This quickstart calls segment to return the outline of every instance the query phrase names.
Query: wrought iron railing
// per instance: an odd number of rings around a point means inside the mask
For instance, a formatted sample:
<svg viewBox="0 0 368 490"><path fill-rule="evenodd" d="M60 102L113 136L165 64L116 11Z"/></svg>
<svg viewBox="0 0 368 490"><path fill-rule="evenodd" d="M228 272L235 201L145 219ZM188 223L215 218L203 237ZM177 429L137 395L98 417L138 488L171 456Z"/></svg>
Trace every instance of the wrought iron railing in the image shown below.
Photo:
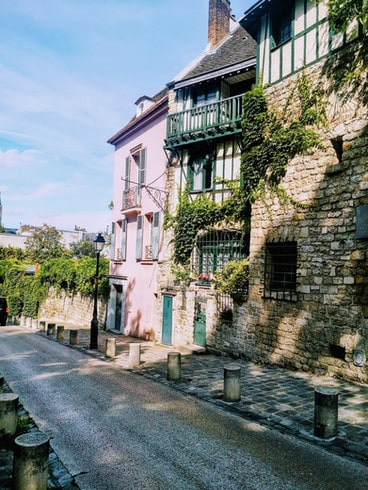
<svg viewBox="0 0 368 490"><path fill-rule="evenodd" d="M123 191L122 202L122 209L124 210L140 206L141 202L141 186L133 186L128 189Z"/></svg>
<svg viewBox="0 0 368 490"><path fill-rule="evenodd" d="M187 110L169 115L167 119L167 138L170 138L197 131L205 131L211 128L215 129L241 121L242 113L242 95L237 96L200 106Z"/></svg>

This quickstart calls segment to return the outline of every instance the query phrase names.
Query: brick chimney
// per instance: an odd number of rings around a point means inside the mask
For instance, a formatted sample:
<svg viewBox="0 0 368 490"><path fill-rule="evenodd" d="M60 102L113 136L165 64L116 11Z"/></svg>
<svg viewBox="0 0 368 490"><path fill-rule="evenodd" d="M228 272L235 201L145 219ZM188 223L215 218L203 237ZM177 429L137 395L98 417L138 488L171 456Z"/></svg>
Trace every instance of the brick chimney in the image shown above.
<svg viewBox="0 0 368 490"><path fill-rule="evenodd" d="M230 27L231 10L230 5L230 0L209 0L209 11L208 34L208 42L211 48L215 48L229 35Z"/></svg>

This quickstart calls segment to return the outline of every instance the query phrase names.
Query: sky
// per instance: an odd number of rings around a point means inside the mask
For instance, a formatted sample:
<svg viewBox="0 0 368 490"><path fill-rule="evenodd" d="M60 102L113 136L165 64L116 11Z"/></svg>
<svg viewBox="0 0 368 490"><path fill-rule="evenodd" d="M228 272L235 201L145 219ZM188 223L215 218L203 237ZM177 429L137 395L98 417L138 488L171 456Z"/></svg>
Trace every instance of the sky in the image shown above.
<svg viewBox="0 0 368 490"><path fill-rule="evenodd" d="M2 225L7 228L18 228L22 225L42 226L46 224L61 230L74 230L75 226L84 228L90 233L108 230L111 219L109 207L112 197L113 160L114 148L105 141L127 124L136 111L135 101L143 95L152 96L157 93L206 48L208 27L208 0L0 0L0 13L2 24L0 38L0 185L2 209ZM256 0L231 0L232 13L238 20Z"/></svg>

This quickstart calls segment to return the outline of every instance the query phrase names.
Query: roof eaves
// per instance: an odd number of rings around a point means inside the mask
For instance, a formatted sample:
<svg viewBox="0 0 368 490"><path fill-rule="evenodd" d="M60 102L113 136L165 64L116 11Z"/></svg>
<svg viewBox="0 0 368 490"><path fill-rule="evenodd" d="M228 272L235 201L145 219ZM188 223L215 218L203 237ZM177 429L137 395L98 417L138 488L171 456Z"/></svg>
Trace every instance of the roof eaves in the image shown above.
<svg viewBox="0 0 368 490"><path fill-rule="evenodd" d="M144 122L146 123L150 122L153 118L153 116L158 116L162 113L166 102L168 101L168 96L167 94L159 100L150 108L146 111L139 117L135 117L125 126L119 131L107 140L107 143L114 145L124 136L125 136L132 131L141 127Z"/></svg>
<svg viewBox="0 0 368 490"><path fill-rule="evenodd" d="M187 86L192 85L216 78L221 77L236 71L240 70L244 70L255 68L256 64L256 57L254 57L249 59L242 62L224 67L220 69L197 76L182 80L174 84L172 88L178 89Z"/></svg>

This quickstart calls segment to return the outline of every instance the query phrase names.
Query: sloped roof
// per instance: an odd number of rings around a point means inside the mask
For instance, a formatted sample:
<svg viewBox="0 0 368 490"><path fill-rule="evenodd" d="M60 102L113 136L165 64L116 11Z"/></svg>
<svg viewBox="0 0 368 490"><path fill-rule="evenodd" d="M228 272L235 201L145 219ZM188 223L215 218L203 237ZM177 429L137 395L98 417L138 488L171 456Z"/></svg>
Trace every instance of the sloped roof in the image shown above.
<svg viewBox="0 0 368 490"><path fill-rule="evenodd" d="M222 70L228 66L231 71L231 67L254 59L255 65L256 49L257 43L241 25L237 24L235 28L231 32L229 37L214 50L205 51L201 56L190 65L188 70L185 70L175 78L173 83L198 77L202 75Z"/></svg>
<svg viewBox="0 0 368 490"><path fill-rule="evenodd" d="M116 144L120 138L124 135L130 130L137 127L139 123L149 119L167 100L167 96L168 90L166 86L164 89L163 89L151 98L155 103L154 105L138 116L135 115L124 127L107 140L107 143Z"/></svg>

